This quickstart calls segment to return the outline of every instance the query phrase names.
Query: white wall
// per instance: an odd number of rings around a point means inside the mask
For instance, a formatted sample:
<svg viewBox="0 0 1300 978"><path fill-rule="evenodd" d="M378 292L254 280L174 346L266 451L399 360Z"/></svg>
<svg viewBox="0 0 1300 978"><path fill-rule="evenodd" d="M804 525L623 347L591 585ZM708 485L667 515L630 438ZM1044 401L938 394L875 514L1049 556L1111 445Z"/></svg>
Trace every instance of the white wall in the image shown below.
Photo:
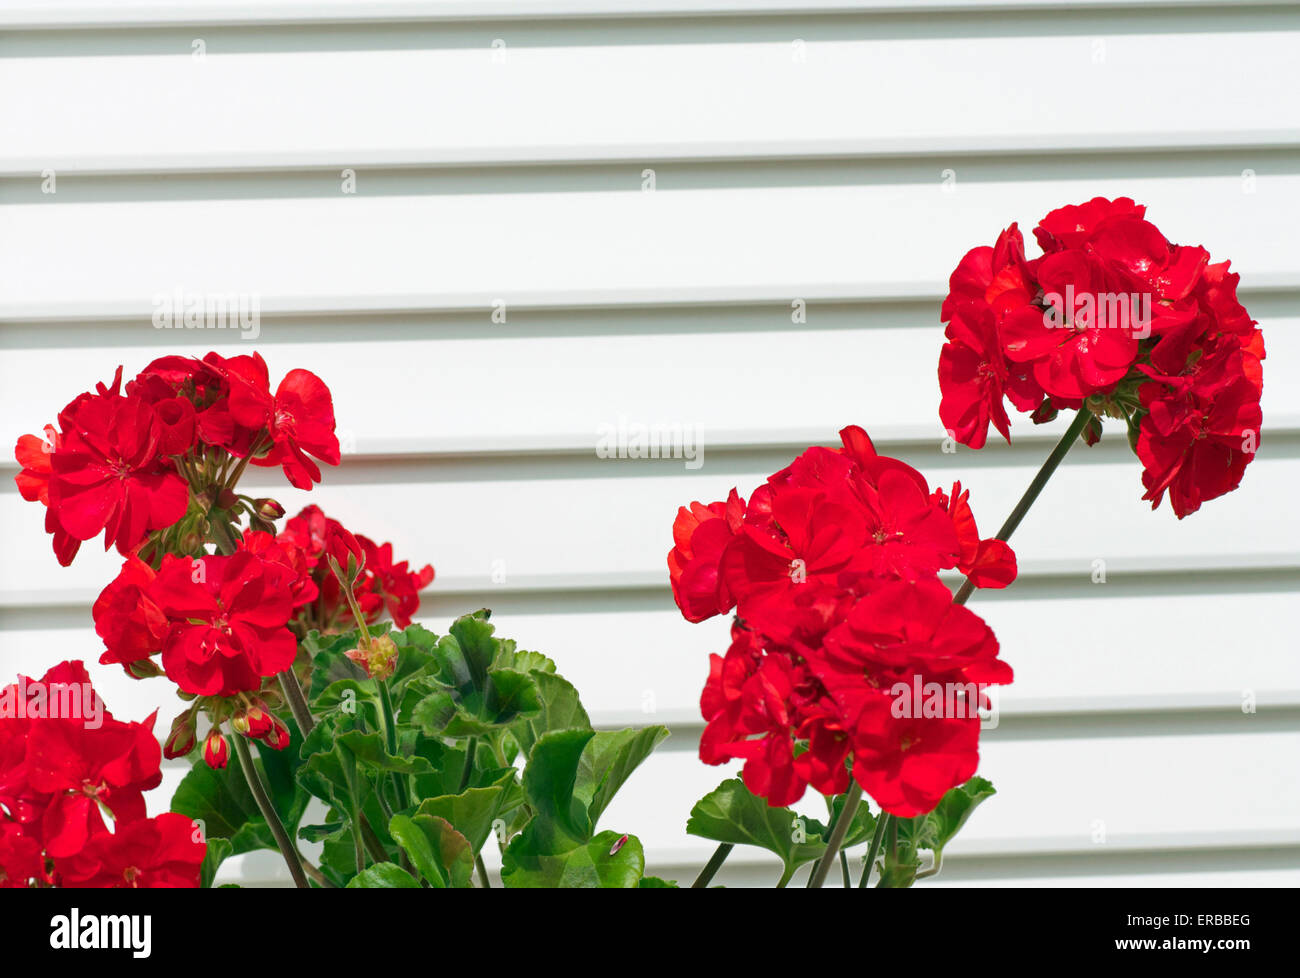
<svg viewBox="0 0 1300 978"><path fill-rule="evenodd" d="M439 629L458 612L491 605L501 632L553 656L603 724L670 723L675 735L633 780L604 822L643 837L652 873L689 880L712 847L683 833L690 804L724 777L694 757L707 653L725 648L725 622L688 626L671 605L664 561L676 506L749 489L803 447L856 422L938 482L963 479L987 533L997 526L1061 430L1015 423L1016 444L943 455L937 411L938 304L955 261L1014 219L1027 228L1052 207L1098 195L1133 195L1171 238L1231 259L1267 339L1264 444L1241 489L1181 523L1140 503L1139 468L1118 428L1093 450L1076 449L1016 536L1023 577L1009 592L976 598L1016 671L997 730L986 733L982 770L1000 788L951 850L940 884L1300 884L1300 676L1294 615L1300 580L1300 234L1300 9L1293 3L815 0L266 0L250 2L0 0L0 414L6 446L124 362L128 375L162 352L263 352L275 374L304 365L331 384L348 456L309 497L260 472L250 481L295 508L310 501L439 572L420 619ZM57 567L35 506L20 501L5 460L0 495L0 674L99 653L88 606L117 563L88 545L71 570ZM153 296L176 289L257 294L264 312L260 339L152 328ZM701 425L706 463L598 460L596 426L620 420ZM175 713L163 681L139 684L97 669L115 714ZM778 875L761 854L735 853L722 881L769 883ZM271 854L232 867L247 882L282 879ZM808 302L807 324L790 323L794 299ZM343 169L356 171L357 194L341 193ZM44 170L56 172L57 194L41 193ZM1107 583L1090 582L1096 559L1107 562ZM507 323L490 322L495 300L506 302Z"/></svg>

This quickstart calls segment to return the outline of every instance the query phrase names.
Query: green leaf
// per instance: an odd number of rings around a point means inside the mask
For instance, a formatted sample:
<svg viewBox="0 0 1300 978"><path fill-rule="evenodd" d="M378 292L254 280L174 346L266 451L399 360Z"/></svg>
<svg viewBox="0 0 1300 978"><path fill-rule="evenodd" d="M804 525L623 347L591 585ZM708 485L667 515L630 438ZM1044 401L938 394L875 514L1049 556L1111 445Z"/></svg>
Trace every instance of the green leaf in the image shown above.
<svg viewBox="0 0 1300 978"><path fill-rule="evenodd" d="M909 819L899 819L899 842L915 849L931 849L941 858L943 850L966 822L979 804L996 793L992 783L978 775L959 787L949 789L932 812Z"/></svg>
<svg viewBox="0 0 1300 978"><path fill-rule="evenodd" d="M676 881L668 881L658 877L644 876L638 882L638 888L680 888Z"/></svg>
<svg viewBox="0 0 1300 978"><path fill-rule="evenodd" d="M513 643L496 639L486 617L477 614L459 618L451 627L450 634L439 640L433 651L429 668L417 678L412 680L402 696L400 714L419 726L425 735L459 737L487 735L521 717L535 715L541 708L540 695L532 672L495 665L498 661L514 658Z"/></svg>
<svg viewBox="0 0 1300 978"><path fill-rule="evenodd" d="M891 856L888 845L885 849L879 888L908 888L916 881L920 867L919 850L928 848L934 852L934 865L920 876L934 875L940 865L944 848L953 838L981 802L995 793L992 784L984 778L976 777L960 786L950 789L931 812L911 818L896 818L898 841L896 852Z"/></svg>
<svg viewBox="0 0 1300 978"><path fill-rule="evenodd" d="M395 815L389 825L390 833L410 859L423 878L436 888L469 888L474 867L473 855L468 840L445 819L429 815L418 815L414 817Z"/></svg>
<svg viewBox="0 0 1300 978"><path fill-rule="evenodd" d="M432 738L418 737L414 746L414 754L426 760L431 766L430 772L414 776L412 798L429 798L460 794L460 784L465 765L468 742L448 743ZM503 767L497 764L489 744L480 739L477 746L476 759L471 769L471 778L467 787L489 787L508 776L511 782L517 782L518 773L514 767ZM516 803L522 799L521 791L514 788Z"/></svg>
<svg viewBox="0 0 1300 978"><path fill-rule="evenodd" d="M593 828L600 816L606 809L617 791L638 767L669 734L668 728L661 726L651 726L647 728L597 732L583 752L574 793L587 804L588 821Z"/></svg>
<svg viewBox="0 0 1300 978"><path fill-rule="evenodd" d="M512 888L636 888L644 874L644 852L640 840L630 835L619 845L624 836L614 831L602 832L589 841L562 852L547 852L540 848L531 832L536 820L507 847L503 857L502 879L505 886Z"/></svg>
<svg viewBox="0 0 1300 978"><path fill-rule="evenodd" d="M414 775L425 773L431 770L431 766L426 759L419 757L405 757L393 755L388 752L382 735L377 732L363 732L359 730L350 730L337 736L335 743L336 747L341 746L350 751L361 768L378 772Z"/></svg>
<svg viewBox="0 0 1300 978"><path fill-rule="evenodd" d="M450 628L450 634L439 641L434 654L443 667L442 680L461 689L483 691L486 685L488 671L497 655L498 646L493 637L494 627L485 618L475 614L463 616L455 621Z"/></svg>
<svg viewBox="0 0 1300 978"><path fill-rule="evenodd" d="M886 852L883 858L880 877L876 888L907 888L913 885L920 865L916 849L900 844L896 857L892 857Z"/></svg>
<svg viewBox="0 0 1300 978"><path fill-rule="evenodd" d="M868 806L864 800L855 811L851 824L841 845L844 851L871 839L875 832L876 819L870 812ZM826 829L822 834L824 839L829 836L830 828L837 821L846 800L846 796L837 796L832 799L831 810Z"/></svg>
<svg viewBox="0 0 1300 978"><path fill-rule="evenodd" d="M355 876L347 883L346 888L420 888L419 882L406 871L393 863L385 862L371 866Z"/></svg>
<svg viewBox="0 0 1300 978"><path fill-rule="evenodd" d="M332 683L313 698L311 706L313 714L319 718L338 712L350 715L356 715L364 708L364 718L369 724L376 727L380 725L381 708L379 696L373 682L368 680L342 679Z"/></svg>
<svg viewBox="0 0 1300 978"><path fill-rule="evenodd" d="M687 833L720 842L757 846L773 853L781 859L787 877L801 865L819 857L825 848L823 837L825 829L820 822L799 815L788 808L775 808L750 792L738 777L726 781L699 801L692 810L687 825Z"/></svg>
<svg viewBox="0 0 1300 978"><path fill-rule="evenodd" d="M481 788L470 788L461 793L425 799L418 807L417 814L443 818L467 839L474 853L479 852L492 832L494 822L506 808L516 806L523 797L515 785L513 771L501 777L499 784Z"/></svg>
<svg viewBox="0 0 1300 978"><path fill-rule="evenodd" d="M524 755L528 756L538 739L547 732L565 729L589 729L591 725L589 717L582 705L577 689L565 679L551 672L532 671L532 678L538 689L540 708L537 714L522 718L512 725L511 732Z"/></svg>
<svg viewBox="0 0 1300 978"><path fill-rule="evenodd" d="M457 702L449 690L437 690L417 700L414 705L408 706L409 700L403 703L401 716L409 716L409 721L420 728L428 736L439 736L444 734L457 718L459 712ZM486 733L489 727L482 725L473 729L472 734ZM414 685L411 689L412 698L419 690Z"/></svg>
<svg viewBox="0 0 1300 978"><path fill-rule="evenodd" d="M345 652L359 646L362 638L358 629L334 635L321 635L314 631L307 635L302 644L312 657L312 670L310 684L309 702L314 703L316 697L336 681L347 679L359 681L367 678L363 670L345 656Z"/></svg>
<svg viewBox="0 0 1300 978"><path fill-rule="evenodd" d="M549 657L537 652L514 649L514 643L507 640L499 640L501 646L492 668L506 668L524 672L548 674L556 674L556 664Z"/></svg>
<svg viewBox="0 0 1300 978"><path fill-rule="evenodd" d="M206 842L206 853L200 869L200 887L205 888L212 888L214 878L222 863L232 853L232 844L227 838L208 838Z"/></svg>
<svg viewBox="0 0 1300 978"><path fill-rule="evenodd" d="M508 725L520 716L535 714L542 709L537 684L530 674L508 669L494 669L489 675L486 692L484 713L496 725Z"/></svg>
<svg viewBox="0 0 1300 978"><path fill-rule="evenodd" d="M436 667L436 657L434 653L439 637L419 624L412 624L402 631L389 633L399 651L396 670L387 682L394 699L400 699L402 691L409 682Z"/></svg>
<svg viewBox="0 0 1300 978"><path fill-rule="evenodd" d="M593 730L564 730L546 733L533 748L523 778L524 789L536 813L531 827L540 846L555 846L554 852L568 847L552 837L558 834L567 837L570 843L586 841L592 832L586 805L574 793L583 751L595 735Z"/></svg>

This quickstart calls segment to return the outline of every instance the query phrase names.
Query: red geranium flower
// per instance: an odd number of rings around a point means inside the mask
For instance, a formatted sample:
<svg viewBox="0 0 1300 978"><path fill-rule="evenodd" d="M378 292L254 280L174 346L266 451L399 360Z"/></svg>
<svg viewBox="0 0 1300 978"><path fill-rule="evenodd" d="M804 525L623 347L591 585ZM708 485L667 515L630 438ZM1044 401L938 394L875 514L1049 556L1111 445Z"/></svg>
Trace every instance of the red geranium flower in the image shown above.
<svg viewBox="0 0 1300 978"><path fill-rule="evenodd" d="M166 616L148 595L148 590L157 576L155 571L135 555L128 557L117 577L101 592L92 609L96 632L105 643L106 649L99 661L104 664L115 663L127 664L145 659L160 651L170 626Z"/></svg>
<svg viewBox="0 0 1300 978"><path fill-rule="evenodd" d="M120 367L111 389L99 384L96 395L86 394L69 404L58 417L62 434L57 449L50 455L49 509L57 526L78 542L105 532L105 549L114 544L124 556L146 539L147 532L168 527L185 515L189 496L187 483L160 453L160 425L154 409L138 397L122 397L118 392L121 376ZM72 557L60 552L60 562L66 564Z"/></svg>
<svg viewBox="0 0 1300 978"><path fill-rule="evenodd" d="M973 767L978 754L965 752L967 734L943 735L963 749L959 764L940 759L925 772L921 755L943 755L946 741L927 733L927 748L910 758L879 759L891 735L899 756L913 747L901 731L914 730L910 720L897 730L882 730L870 705L896 683L914 677L972 687L970 715L978 709L983 684L1010 682L1010 668L997 658L998 645L990 630L975 614L957 605L937 574L957 566L978 586L1005 587L1016 575L1015 555L1002 541L981 539L963 487L931 492L922 474L899 460L879 454L861 427L841 431L842 449L810 448L753 492L746 506L734 489L728 502L682 507L674 527L675 546L668 559L675 598L688 621L735 609L731 648L724 657L714 656L700 707L707 724L700 743L700 758L711 765L742 759L742 777L749 790L776 806L793 803L809 788L836 795L848 787L849 765L887 810L910 816L921 800L954 787L953 773Z"/></svg>
<svg viewBox="0 0 1300 978"><path fill-rule="evenodd" d="M1179 520L1196 511L1203 502L1225 494L1239 485L1245 469L1258 449L1262 419L1259 388L1254 379L1259 369L1258 361L1240 350L1226 350L1185 377L1155 377L1140 390L1147 413L1142 421L1135 449L1144 466L1143 483L1147 491L1143 497L1155 508L1168 490L1171 505Z"/></svg>
<svg viewBox="0 0 1300 978"><path fill-rule="evenodd" d="M863 695L858 702L856 715L852 718L854 763L853 776L884 810L905 819L932 811L948 790L969 780L978 768L978 740L980 720L976 717L950 718L898 717L894 715L893 698L884 694Z"/></svg>
<svg viewBox="0 0 1300 978"><path fill-rule="evenodd" d="M40 831L45 850L53 857L71 854L83 847L92 833L104 826L101 805L122 821L143 818L145 813L143 792L160 784L161 747L153 734L153 714L142 724L117 721L99 703L101 726L91 727L86 718L92 715L91 706L83 698L95 696L84 668L79 663L59 665L42 679L49 698L49 712L54 713L55 690L61 687L82 698L79 717L49 716L28 721L24 766L28 789L45 797Z"/></svg>
<svg viewBox="0 0 1300 978"><path fill-rule="evenodd" d="M1122 276L1095 257L1082 251L1063 251L1044 257L1036 268L1042 288L1060 298L1049 310L1028 304L1008 316L1001 329L1005 354L1011 362L1032 364L1035 382L1048 394L1068 400L1081 399L1108 388L1122 380L1137 357L1138 345L1137 328L1131 318L1131 301L1109 302L1103 296L1136 297L1132 280Z"/></svg>
<svg viewBox="0 0 1300 978"><path fill-rule="evenodd" d="M419 606L418 592L434 580L434 568L428 564L418 571L411 571L407 562L394 563L391 543L377 544L365 536L351 533L336 520L328 517L316 506L308 506L288 521L277 540L301 553L319 592L315 602L302 610L297 618L301 624L326 632L357 627L338 582L325 558L331 555L345 573L351 557L362 570L352 590L366 624L376 623L386 609L400 628L408 627Z"/></svg>
<svg viewBox="0 0 1300 978"><path fill-rule="evenodd" d="M276 675L291 665L298 649L295 637L286 627L292 612L292 588L296 577L289 567L245 550L230 556L209 556L192 560L168 556L148 594L172 622L162 652L162 664L167 674L183 691L197 695L228 695L260 688L262 678Z"/></svg>
<svg viewBox="0 0 1300 978"><path fill-rule="evenodd" d="M281 381L274 394L270 393L266 364L258 354L232 358L225 363L230 383L230 413L236 423L254 429L266 428L272 447L266 456L253 459L254 464L268 466L281 465L291 484L300 489L309 489L322 478L319 467L308 457L308 453L332 466L340 463L340 446L336 435L332 398L328 388L314 373L301 369L292 370Z"/></svg>
<svg viewBox="0 0 1300 978"><path fill-rule="evenodd" d="M200 869L206 854L206 846L191 818L177 813L165 813L158 816L121 825L112 834L105 830L96 833L85 847L67 858L56 860L56 870L63 886L106 888L197 888L200 882Z"/></svg>
<svg viewBox="0 0 1300 978"><path fill-rule="evenodd" d="M990 423L1009 440L1009 421L1001 398L1043 424L1064 408L1081 408L1127 421L1131 443L1144 465L1145 498L1157 505L1167 491L1179 519L1237 486L1258 445L1264 344L1261 332L1237 298L1238 275L1229 273L1229 262L1211 263L1206 248L1171 243L1145 215L1145 208L1128 198L1096 199L1051 211L1034 230L1044 257L1026 260L1014 225L1000 236L996 245L972 248L955 269L941 312L948 340L940 354L941 420L956 439L974 448L983 447ZM1081 432L1089 445L1101 438L1099 419Z"/></svg>
<svg viewBox="0 0 1300 978"><path fill-rule="evenodd" d="M730 610L735 604L727 591L719 566L724 551L739 530L744 510L744 502L733 489L728 501L707 505L696 502L680 507L673 528L675 545L668 557L671 584L675 600L688 621L697 622Z"/></svg>
<svg viewBox="0 0 1300 978"><path fill-rule="evenodd" d="M392 543L378 545L366 537L358 535L357 539L362 546L366 557L365 572L394 622L401 629L408 627L419 606L418 592L434 580L434 568L427 564L419 571L408 571L408 561L394 563Z"/></svg>

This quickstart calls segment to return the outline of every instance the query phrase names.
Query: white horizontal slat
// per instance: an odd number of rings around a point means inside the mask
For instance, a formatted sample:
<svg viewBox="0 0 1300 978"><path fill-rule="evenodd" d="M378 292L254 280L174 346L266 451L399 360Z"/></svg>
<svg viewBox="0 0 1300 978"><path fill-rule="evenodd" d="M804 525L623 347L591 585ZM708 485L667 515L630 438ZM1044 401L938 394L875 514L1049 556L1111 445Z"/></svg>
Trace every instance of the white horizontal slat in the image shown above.
<svg viewBox="0 0 1300 978"><path fill-rule="evenodd" d="M425 482L319 487L309 496L271 484L267 486L291 513L307 502L316 503L354 529L376 539L396 541L400 554L434 563L448 578L492 584L494 569L505 582L514 576L567 575L594 580L605 574L663 575L676 508L693 500L723 499L734 485L748 493L774 470L716 471L707 465L697 473L631 460L603 460L602 474L580 479L542 472L503 481L469 475L455 482ZM1300 515L1274 506L1300 479L1300 458L1267 458L1262 451L1237 491L1209 503L1194 517L1178 522L1166 506L1154 514L1141 499L1140 466L1134 458L1065 466L1026 518L1014 542L1022 561L1049 560L1088 576L1094 560L1105 560L1115 572L1128 563L1156 558L1168 568L1200 566L1202 560L1245 555L1297 564ZM71 568L58 567L44 533L40 504L24 502L15 492L0 496L0 521L5 540L26 558L0 566L0 592L97 590L116 573L117 557L98 553L99 544L86 545ZM974 510L986 534L991 534L1039 467L1033 463L953 472L971 490ZM266 482L249 480L257 495Z"/></svg>
<svg viewBox="0 0 1300 978"><path fill-rule="evenodd" d="M159 26L174 24L284 24L407 21L510 20L667 16L696 16L787 14L813 15L842 13L1044 11L1082 8L1100 11L1138 7L1138 0L264 0L240 0L224 4L201 0L66 0L3 0L0 4L0 29L38 29ZM1142 0L1141 6L1189 8L1219 6L1222 0ZM1252 0L1257 5L1284 5L1288 0Z"/></svg>
<svg viewBox="0 0 1300 978"><path fill-rule="evenodd" d="M1246 846L1300 846L1300 783L1288 776L1300 739L1297 732L1251 732L1252 717L1243 717L1240 734L1127 736L1020 741L984 739L979 772L993 782L999 793L982 805L949 848L949 857L1040 854L1137 853ZM646 762L622 789L600 823L606 828L636 833L646 846L649 873L659 865L702 866L714 845L683 832L691 805L727 777L728 767L704 767L691 752L659 751ZM825 805L816 795L808 795L795 809L824 821ZM1215 803L1202 803L1196 790L1208 771L1215 772ZM774 856L740 847L731 859L775 864ZM1093 842L1099 829L1105 841Z"/></svg>
<svg viewBox="0 0 1300 978"><path fill-rule="evenodd" d="M1007 597L993 602L976 596L972 605L998 634L1002 656L1015 670L1015 683L999 691L1002 717L1130 712L1144 714L1182 709L1238 710L1247 697L1261 708L1300 704L1300 663L1287 630L1296 591L1218 594L1211 599L1203 593L1135 597L1128 580L1115 580L1060 598ZM497 634L553 657L560 671L578 687L595 723L617 726L651 723L700 724L698 704L711 653L722 654L727 647L729 618L691 626L663 598L654 609L584 610L580 594L545 612L514 611L509 596L493 609ZM102 650L87 609L61 626L6 628L0 632L0 669L20 666L36 673L66 657L95 661ZM132 682L111 668L109 701L142 716L162 704L164 716L176 710L169 684ZM444 632L452 615L474 609L465 600L439 595L435 587L417 619L436 632ZM1135 647L1130 643L1156 620L1160 630ZM1213 600L1214 615L1203 614L1207 601Z"/></svg>
<svg viewBox="0 0 1300 978"><path fill-rule="evenodd" d="M786 156L1120 147L1295 145L1300 134L1300 104L1257 95L1294 88L1296 32L1118 34L1106 38L1105 59L1095 64L1094 40L1087 36L976 37L813 40L796 50L790 41L725 43L512 47L494 61L490 30L479 49L225 53L218 46L199 59L186 44L173 54L4 59L0 64L0 89L25 92L0 104L0 173L200 169L247 167L388 165ZM1046 63L1087 78L1087 84L1026 85L1023 65ZM1202 97L1188 100L1165 83L1195 65ZM1116 112L1143 92L1144 112ZM908 98L878 97L903 87ZM847 110L845 92L862 93Z"/></svg>
<svg viewBox="0 0 1300 978"><path fill-rule="evenodd" d="M731 328L712 332L707 310L682 317L697 328L683 333L621 333L617 322L598 335L498 335L486 315L477 336L423 339L418 324L381 343L368 338L365 326L329 334L336 342L321 343L312 327L295 329L296 342L241 342L224 330L162 330L125 324L79 332L69 343L58 325L43 326L48 344L0 355L0 472L13 467L12 447L21 434L41 431L74 396L110 379L119 364L128 380L156 357L173 354L204 355L210 348L228 356L258 351L265 357L274 382L297 366L312 369L330 386L345 459L338 470L327 470L326 483L349 483L354 457L487 456L558 453L594 458L601 426L680 424L704 446L702 474L728 449L786 445L792 458L802 445L835 443L839 427L861 423L887 452L890 439L942 447L937 364L944 337L935 306L919 327L895 327L890 312L862 314L862 329L822 329L822 311L812 305L806 325L791 326L788 307L757 308L746 321L758 332L751 336ZM1270 318L1259 312L1269 354L1264 366L1264 451L1272 433L1300 430L1300 317ZM1035 459L1044 457L1069 420L1040 427L1015 414L1011 438ZM996 435L983 452L914 459L921 468L948 462L962 479L970 469L1004 461ZM125 348L70 345L116 335L142 344ZM719 364L726 364L743 383L719 382ZM276 323L262 324L266 340L278 336ZM434 467L426 473L433 482L451 471ZM1026 439L1050 440L1030 452Z"/></svg>
<svg viewBox="0 0 1300 978"><path fill-rule="evenodd" d="M1099 194L1129 194L1149 204L1149 214L1173 241L1205 244L1216 259L1230 257L1251 288L1300 286L1298 234L1285 202L1300 196L1300 175L1262 175L1249 195L1238 177L971 184L947 195L935 184L629 192L427 196L7 205L0 208L0 319L127 317L150 324L156 303L174 294L236 294L258 300L262 313L367 310L475 309L487 323L497 301L512 306L563 306L705 301L886 298L942 295L952 268L969 248L991 241L1011 219L1029 226L1052 208Z"/></svg>

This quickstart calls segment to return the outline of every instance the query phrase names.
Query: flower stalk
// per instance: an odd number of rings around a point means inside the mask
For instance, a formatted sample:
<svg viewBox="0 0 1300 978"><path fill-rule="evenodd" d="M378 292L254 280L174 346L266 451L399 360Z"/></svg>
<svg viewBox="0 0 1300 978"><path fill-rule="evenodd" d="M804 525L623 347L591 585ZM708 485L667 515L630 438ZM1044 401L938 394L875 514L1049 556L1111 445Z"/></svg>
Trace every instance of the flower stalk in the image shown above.
<svg viewBox="0 0 1300 978"><path fill-rule="evenodd" d="M263 817L269 827L297 888L310 888L309 883L298 853L270 799L254 764L245 738L232 730L231 735L244 777Z"/></svg>
<svg viewBox="0 0 1300 978"><path fill-rule="evenodd" d="M822 886L834 862L863 796L863 790L860 784L854 780L845 796L844 804L830 831L825 852L815 865L807 884L808 888L818 888Z"/></svg>
<svg viewBox="0 0 1300 978"><path fill-rule="evenodd" d="M1094 416L1087 408L1081 408L1072 423L1042 465L1009 516L995 535L997 540L1008 541L1038 497L1070 449L1088 425ZM964 605L975 589L975 583L968 576L954 597L954 604Z"/></svg>

